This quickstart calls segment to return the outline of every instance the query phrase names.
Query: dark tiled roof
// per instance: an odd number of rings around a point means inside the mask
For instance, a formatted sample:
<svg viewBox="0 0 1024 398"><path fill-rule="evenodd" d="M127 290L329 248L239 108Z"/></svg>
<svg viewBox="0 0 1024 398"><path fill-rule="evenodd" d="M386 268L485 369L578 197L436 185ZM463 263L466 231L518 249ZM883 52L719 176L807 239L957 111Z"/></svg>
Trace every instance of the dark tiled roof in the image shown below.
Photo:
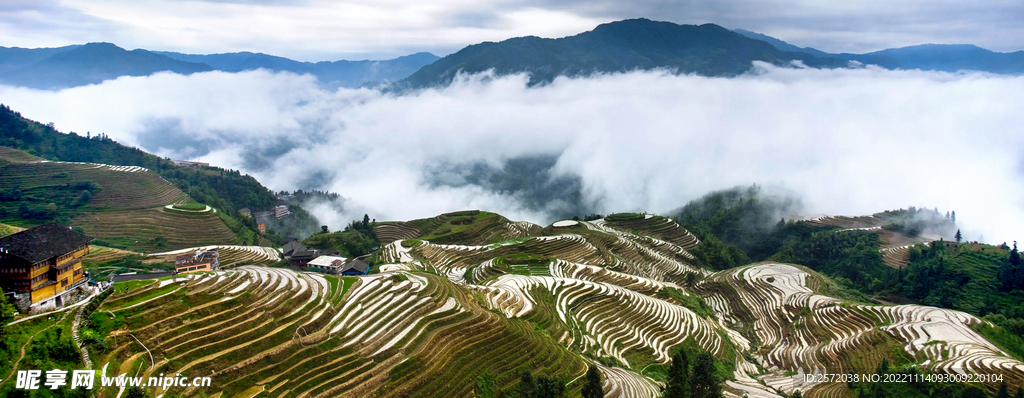
<svg viewBox="0 0 1024 398"><path fill-rule="evenodd" d="M291 240L284 245L282 249L282 254L286 256L290 256L297 252L305 251L307 248L296 240Z"/></svg>
<svg viewBox="0 0 1024 398"><path fill-rule="evenodd" d="M319 253L313 250L305 250L299 251L294 252L290 257L291 260L294 261L311 260L317 257Z"/></svg>
<svg viewBox="0 0 1024 398"><path fill-rule="evenodd" d="M346 262L344 266L338 271L342 273L349 272L357 272L364 275L369 267L369 263L358 259L353 259Z"/></svg>
<svg viewBox="0 0 1024 398"><path fill-rule="evenodd" d="M0 250L21 258L29 262L34 263L71 252L80 246L89 242L93 239L70 229L70 228L57 223L47 223L0 239Z"/></svg>

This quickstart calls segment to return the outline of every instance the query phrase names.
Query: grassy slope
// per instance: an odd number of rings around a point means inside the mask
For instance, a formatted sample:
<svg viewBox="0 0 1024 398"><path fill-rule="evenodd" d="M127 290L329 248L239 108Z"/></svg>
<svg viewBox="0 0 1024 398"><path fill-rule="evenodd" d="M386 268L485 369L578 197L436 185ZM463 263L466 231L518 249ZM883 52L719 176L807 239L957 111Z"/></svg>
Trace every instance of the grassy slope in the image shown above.
<svg viewBox="0 0 1024 398"><path fill-rule="evenodd" d="M59 219L65 216L71 225L81 227L86 234L113 245L136 251L170 250L208 244L237 244L239 240L217 215L211 213L201 214L182 214L165 211L164 205L191 200L184 193L154 173L148 171L130 172L118 171L90 164L44 162L24 152L0 146L0 187L19 187L24 192L23 200L0 202L1 219L9 223L28 226L49 220L24 218L18 213L18 207L23 203L55 204ZM72 202L80 191L67 189L78 184L91 184L98 189L87 204L75 207ZM167 242L161 242L157 237L163 237Z"/></svg>
<svg viewBox="0 0 1024 398"><path fill-rule="evenodd" d="M493 244L517 238L522 238L541 231L540 230L514 233L509 227L512 222L506 218L497 214L484 211L471 210L443 214L436 217L413 220L405 222L382 222L375 225L376 232L382 244L387 244L396 239L409 239L414 238L426 240L439 244L451 244L478 245Z"/></svg>
<svg viewBox="0 0 1024 398"><path fill-rule="evenodd" d="M18 154L15 160L28 161L43 159L54 161L85 162L123 166L136 166L146 168L201 203L214 207L232 230L247 244L272 241L281 244L279 237L273 235L257 236L255 223L250 219L243 219L237 210L247 207L255 211L268 209L279 203L276 195L253 178L234 170L227 170L214 167L177 167L169 160L145 152L139 149L122 145L102 134L97 134L87 137L72 132L64 134L49 126L25 118L8 107L0 104L0 146L22 150L26 152ZM49 202L70 202L72 192L66 192L62 196L43 201L40 207ZM312 217L300 220L316 228L320 224ZM130 201L134 207L149 207L136 198ZM104 200L102 191L98 203L103 206ZM60 221L67 223L67 215L63 214ZM122 191L119 195L129 195L131 191ZM293 205L293 212L300 213L298 207Z"/></svg>

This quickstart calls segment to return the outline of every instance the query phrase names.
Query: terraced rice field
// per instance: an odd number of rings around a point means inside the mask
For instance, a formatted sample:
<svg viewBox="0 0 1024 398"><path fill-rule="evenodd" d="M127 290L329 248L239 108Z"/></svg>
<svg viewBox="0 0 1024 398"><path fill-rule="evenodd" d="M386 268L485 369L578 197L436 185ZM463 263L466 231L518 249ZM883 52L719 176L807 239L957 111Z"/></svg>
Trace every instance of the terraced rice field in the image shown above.
<svg viewBox="0 0 1024 398"><path fill-rule="evenodd" d="M497 214L477 211L467 211L444 214L433 218L413 220L406 222L381 222L374 225L375 231L382 245L387 245L395 241L426 236L432 236L436 243L452 243L480 245L536 235L540 233L542 227L528 222L514 222Z"/></svg>
<svg viewBox="0 0 1024 398"><path fill-rule="evenodd" d="M917 244L926 243L939 238L932 236L910 236L900 233L881 229L885 221L872 216L849 217L845 216L826 216L822 215L804 219L804 222L814 225L840 227L842 231L879 231L879 238L884 246L881 250L884 262L887 266L898 269L906 266L909 262L909 248Z"/></svg>
<svg viewBox="0 0 1024 398"><path fill-rule="evenodd" d="M207 213L201 214L186 214L167 212L160 208L98 213L81 215L72 220L72 225L81 225L86 234L97 239L114 242L129 247L132 251L145 252L152 252L210 245L233 245L239 242L237 237L216 214ZM159 247L153 239L163 236L166 241L165 246Z"/></svg>
<svg viewBox="0 0 1024 398"><path fill-rule="evenodd" d="M55 162L47 161L17 150L0 147L0 187L18 186L27 195L39 196L51 200L72 218L71 225L82 227L88 235L116 246L123 246L132 251L148 252L214 244L230 245L238 243L238 238L216 214L185 214L163 211L163 206L192 201L187 195L155 173L138 166L117 166L89 163ZM68 202L79 194L75 184L89 183L98 188L86 205L72 208ZM153 240L159 237L167 240L163 243Z"/></svg>
<svg viewBox="0 0 1024 398"><path fill-rule="evenodd" d="M910 249L914 245L903 245L901 246L892 246L881 249L881 252L883 256L883 261L887 266L898 269L905 267L909 264L909 255Z"/></svg>
<svg viewBox="0 0 1024 398"><path fill-rule="evenodd" d="M255 265L272 264L281 261L282 257L280 253L277 249L271 247L253 246L224 245L218 246L204 246L151 254L148 258L157 260L161 262L173 263L178 255L200 251L204 251L216 248L218 252L218 258L221 268L228 268L240 265Z"/></svg>
<svg viewBox="0 0 1024 398"><path fill-rule="evenodd" d="M90 244L89 253L83 258L83 262L95 264L107 262L119 259L132 254L139 254L139 253L92 244Z"/></svg>
<svg viewBox="0 0 1024 398"><path fill-rule="evenodd" d="M801 377L808 372L872 372L883 357L936 373L1002 373L1011 385L1024 384L1024 363L1014 360L971 329L982 320L960 312L920 306L881 306L844 302L824 294L835 287L828 279L797 265L761 263L713 273L702 268L688 251L701 243L688 232L665 218L643 216L519 230L494 243L493 226L475 230L491 237L470 236L463 243L437 232L454 218L410 224L378 224L378 232L390 233L392 241L378 252L382 273L350 279L247 265L219 272L150 284L129 294L113 295L101 308L130 319L129 330L152 351L156 365L142 365L142 346L126 340L98 361L119 372L142 367L143 374L178 373L215 376L211 389L174 391L189 395L296 397L332 397L471 396L474 380L486 370L502 388L512 387L521 370L563 377L571 394L577 394L587 367L594 366L604 375L605 397L658 397L662 385L644 371L667 365L674 348L693 345L708 351L734 368L733 379L724 383L727 397L781 397L799 390L809 397L848 397L845 384L809 384ZM693 310L670 298L676 291L701 297L714 314ZM682 284L687 274L696 274L696 284ZM442 243L423 238L443 236Z"/></svg>
<svg viewBox="0 0 1024 398"><path fill-rule="evenodd" d="M426 397L469 396L475 376L486 370L503 386L514 383L518 370L528 368L573 379L587 371L585 362L562 346L533 331L524 321L510 320L481 308L467 292L445 279L433 275L403 272L362 277L345 293L321 275L273 268L243 267L225 272L195 275L110 297L101 308L129 318L131 333L139 338L155 358L156 366L141 365L146 351L132 340L121 339L121 344L97 363L120 372L142 367L141 375L178 373L213 376L214 386L201 392L206 395L234 396L255 386L268 396L299 397L373 396L396 397L411 395ZM188 395L198 391L187 389L170 390ZM101 391L102 396L115 396L117 390Z"/></svg>
<svg viewBox="0 0 1024 398"><path fill-rule="evenodd" d="M822 373L871 372L883 358L901 350L910 360L929 371L939 373L1003 373L1010 384L1024 383L1024 363L1011 358L979 335L969 327L983 321L963 312L915 305L874 306L849 303L817 293L828 282L803 267L766 263L716 273L699 284L695 289L714 308L719 319L741 331L750 342L761 347L753 353L769 373L757 378L773 388L788 392L803 390L810 396L827 396L834 387L804 384L802 378L787 376L785 372Z"/></svg>
<svg viewBox="0 0 1024 398"><path fill-rule="evenodd" d="M7 236L24 230L24 228L19 227L0 223L0 237Z"/></svg>
<svg viewBox="0 0 1024 398"><path fill-rule="evenodd" d="M123 210L147 208L170 204L187 197L184 193L158 175L143 168L114 166L86 163L72 163L37 161L29 163L21 163L5 162L0 165L0 185L9 186L18 186L23 190L57 187L78 182L92 182L99 186L100 190L89 203L90 208Z"/></svg>

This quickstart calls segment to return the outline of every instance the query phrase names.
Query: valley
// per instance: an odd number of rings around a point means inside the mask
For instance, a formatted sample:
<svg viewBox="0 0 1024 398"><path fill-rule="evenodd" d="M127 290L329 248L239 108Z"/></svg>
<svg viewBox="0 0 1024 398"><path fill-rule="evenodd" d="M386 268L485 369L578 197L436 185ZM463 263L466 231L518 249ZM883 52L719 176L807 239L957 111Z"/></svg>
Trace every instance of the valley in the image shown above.
<svg viewBox="0 0 1024 398"><path fill-rule="evenodd" d="M660 216L622 214L591 221L568 221L544 227L474 210L409 222L380 223L375 227L388 243L375 255L381 273L355 277L327 275L266 266L228 266L216 273L189 274L156 281L110 296L90 315L92 328L105 324L111 335L133 334L149 351L156 363L150 363L145 349L129 337L107 346L87 346L98 367L108 373L212 375L214 383L205 395L297 397L338 396L469 396L479 375L489 373L498 389L513 389L522 369L562 379L570 392L582 388L581 376L593 365L603 373L606 397L658 397L674 351L712 352L717 360L726 396L781 397L800 391L807 397L849 397L845 383L807 383L805 373L874 373L884 358L894 372L909 366L925 374L1001 374L1010 386L1024 382L1024 364L974 331L986 320L961 312L916 305L882 306L844 298L844 290L828 278L800 265L765 262L714 272L705 269L688 251L702 244L674 221ZM118 389L105 389L99 396L117 396ZM190 395L197 391L170 389L171 393Z"/></svg>

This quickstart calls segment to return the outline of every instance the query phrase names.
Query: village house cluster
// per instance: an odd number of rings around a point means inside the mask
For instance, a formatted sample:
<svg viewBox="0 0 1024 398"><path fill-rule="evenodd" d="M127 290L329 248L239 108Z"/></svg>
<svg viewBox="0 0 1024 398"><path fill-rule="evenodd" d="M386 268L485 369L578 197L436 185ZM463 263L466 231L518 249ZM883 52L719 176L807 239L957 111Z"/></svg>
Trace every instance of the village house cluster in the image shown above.
<svg viewBox="0 0 1024 398"><path fill-rule="evenodd" d="M340 257L340 252L335 249L327 249L321 250L308 248L303 245L296 239L292 239L283 246L282 250L282 254L293 266L306 268L331 274L352 275L362 275L366 274L370 266L368 262L358 258L350 258Z"/></svg>

